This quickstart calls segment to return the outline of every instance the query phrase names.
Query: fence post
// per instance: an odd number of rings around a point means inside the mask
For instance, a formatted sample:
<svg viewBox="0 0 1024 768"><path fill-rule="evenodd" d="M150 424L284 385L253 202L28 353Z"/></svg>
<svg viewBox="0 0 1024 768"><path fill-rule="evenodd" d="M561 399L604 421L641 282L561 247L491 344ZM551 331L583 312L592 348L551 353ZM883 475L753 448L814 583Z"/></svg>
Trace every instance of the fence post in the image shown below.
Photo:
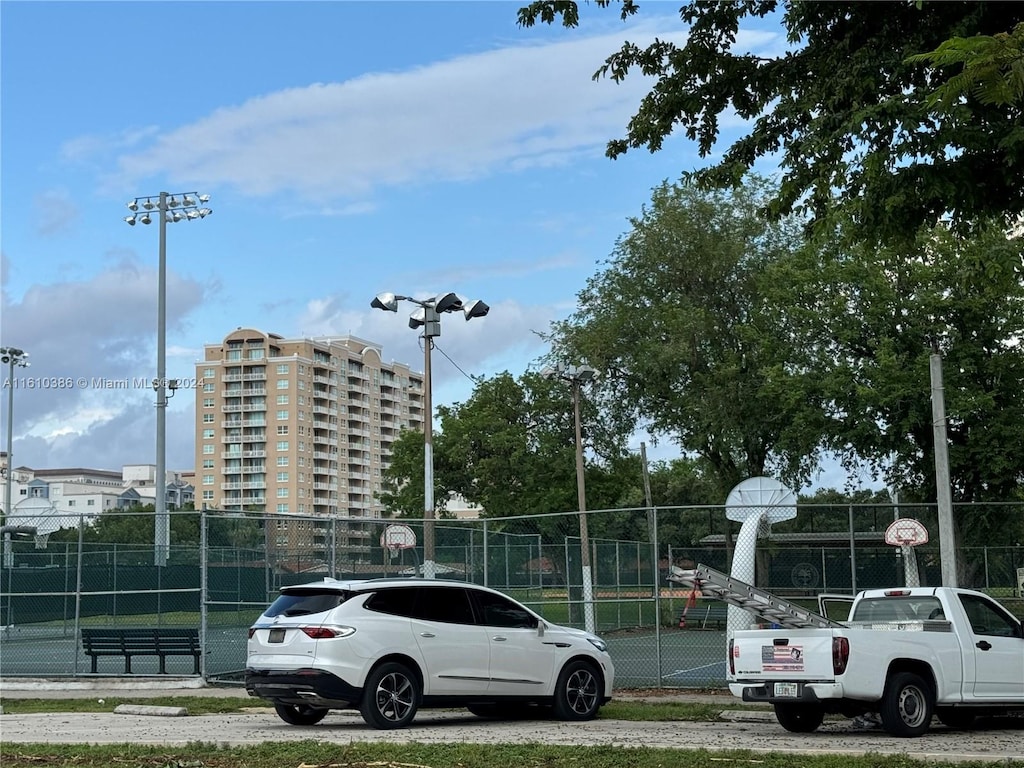
<svg viewBox="0 0 1024 768"><path fill-rule="evenodd" d="M85 523L84 522L84 516L80 514L78 528L78 545L76 573L76 591L74 625L75 650L74 665L75 676L78 672L79 652L79 644L77 640L79 632L81 614L82 582L83 540Z"/></svg>
<svg viewBox="0 0 1024 768"><path fill-rule="evenodd" d="M208 592L208 558L207 551L208 533L207 528L208 518L205 502L200 512L200 556L199 560L200 568L200 614L199 637L200 661L200 676L204 681L207 676L206 660L208 612L207 608Z"/></svg>
<svg viewBox="0 0 1024 768"><path fill-rule="evenodd" d="M483 585L488 587L489 573L488 542L488 520L485 518L483 522L482 538L483 536L482 548L483 572Z"/></svg>

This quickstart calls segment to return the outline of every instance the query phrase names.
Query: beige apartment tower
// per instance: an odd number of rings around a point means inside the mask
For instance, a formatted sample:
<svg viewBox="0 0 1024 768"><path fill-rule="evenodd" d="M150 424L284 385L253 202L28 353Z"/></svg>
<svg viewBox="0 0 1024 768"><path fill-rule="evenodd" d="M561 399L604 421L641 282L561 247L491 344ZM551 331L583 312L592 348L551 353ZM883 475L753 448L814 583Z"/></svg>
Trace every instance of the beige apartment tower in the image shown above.
<svg viewBox="0 0 1024 768"><path fill-rule="evenodd" d="M372 520L382 515L375 493L381 489L381 474L390 461L392 443L404 429L424 431L424 377L403 364L381 362L382 346L354 337L288 339L254 329L238 328L219 343L204 346L204 360L197 363L195 489L196 504L227 511ZM293 530L279 542L284 546L302 546ZM370 536L369 526L348 525L354 535Z"/></svg>

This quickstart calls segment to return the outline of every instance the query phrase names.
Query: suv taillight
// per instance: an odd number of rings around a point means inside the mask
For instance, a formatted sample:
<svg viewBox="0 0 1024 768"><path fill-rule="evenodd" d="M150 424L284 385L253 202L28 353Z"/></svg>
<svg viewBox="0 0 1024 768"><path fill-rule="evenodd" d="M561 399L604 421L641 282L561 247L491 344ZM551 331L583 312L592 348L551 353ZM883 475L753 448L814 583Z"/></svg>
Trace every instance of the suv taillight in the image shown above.
<svg viewBox="0 0 1024 768"><path fill-rule="evenodd" d="M254 635L256 631L255 627L250 627L248 630L248 638L251 639Z"/></svg>
<svg viewBox="0 0 1024 768"><path fill-rule="evenodd" d="M729 673L731 676L735 676L735 668L734 645L734 639L730 639L728 645L728 661Z"/></svg>
<svg viewBox="0 0 1024 768"><path fill-rule="evenodd" d="M301 627L301 631L309 637L313 639L330 639L345 635L346 633L334 628L318 626L309 626L305 627Z"/></svg>
<svg viewBox="0 0 1024 768"><path fill-rule="evenodd" d="M832 653L833 671L836 676L841 675L845 673L848 663L850 651L848 638L844 637L834 637L832 643Z"/></svg>

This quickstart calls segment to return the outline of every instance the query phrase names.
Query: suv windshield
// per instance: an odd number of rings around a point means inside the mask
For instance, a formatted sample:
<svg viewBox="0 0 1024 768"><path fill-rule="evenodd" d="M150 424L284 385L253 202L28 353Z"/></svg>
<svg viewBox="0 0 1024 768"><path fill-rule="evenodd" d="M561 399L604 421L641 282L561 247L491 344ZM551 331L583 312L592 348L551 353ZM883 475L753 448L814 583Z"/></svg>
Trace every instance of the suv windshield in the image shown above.
<svg viewBox="0 0 1024 768"><path fill-rule="evenodd" d="M263 614L268 617L284 616L288 617L323 613L332 609L343 603L352 596L352 592L318 588L310 589L303 589L291 590L279 596L274 602Z"/></svg>

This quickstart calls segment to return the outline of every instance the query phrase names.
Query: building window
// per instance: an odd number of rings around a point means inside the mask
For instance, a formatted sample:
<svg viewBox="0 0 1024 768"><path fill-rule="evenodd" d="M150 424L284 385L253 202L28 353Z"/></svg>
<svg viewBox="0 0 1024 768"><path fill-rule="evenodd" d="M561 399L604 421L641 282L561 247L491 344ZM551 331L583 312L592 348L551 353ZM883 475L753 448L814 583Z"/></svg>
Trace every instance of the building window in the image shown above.
<svg viewBox="0 0 1024 768"><path fill-rule="evenodd" d="M76 502L75 500L69 500L68 502L68 506L71 507L75 506Z"/></svg>
<svg viewBox="0 0 1024 768"><path fill-rule="evenodd" d="M289 494L289 489L286 487L281 487L277 489L277 498L288 498Z"/></svg>
<svg viewBox="0 0 1024 768"><path fill-rule="evenodd" d="M286 472L278 472L276 477L278 482L289 482L289 473L285 471Z"/></svg>
<svg viewBox="0 0 1024 768"><path fill-rule="evenodd" d="M286 375L289 371L289 367L287 363L282 363L277 365L277 373Z"/></svg>
<svg viewBox="0 0 1024 768"><path fill-rule="evenodd" d="M202 453L205 455L211 455L215 452L215 448L212 444L203 445L203 449Z"/></svg>
<svg viewBox="0 0 1024 768"><path fill-rule="evenodd" d="M214 485L214 475L209 474L203 476L203 485Z"/></svg>
<svg viewBox="0 0 1024 768"><path fill-rule="evenodd" d="M215 414L211 413L203 413L203 423L214 423L215 418Z"/></svg>
<svg viewBox="0 0 1024 768"><path fill-rule="evenodd" d="M214 490L204 490L202 494L203 500L208 501L212 501L214 497Z"/></svg>
<svg viewBox="0 0 1024 768"><path fill-rule="evenodd" d="M214 459L204 459L202 465L203 469L212 469L214 466Z"/></svg>
<svg viewBox="0 0 1024 768"><path fill-rule="evenodd" d="M281 436L288 435L289 431L288 425L277 425L277 435Z"/></svg>
<svg viewBox="0 0 1024 768"><path fill-rule="evenodd" d="M211 439L215 437L215 429L209 428L211 429L204 429L202 435L204 439Z"/></svg>
<svg viewBox="0 0 1024 768"><path fill-rule="evenodd" d="M289 441L278 441L276 447L278 451L289 451Z"/></svg>
<svg viewBox="0 0 1024 768"><path fill-rule="evenodd" d="M281 503L277 505L277 513L282 514L287 514L289 510L289 505L286 503Z"/></svg>
<svg viewBox="0 0 1024 768"><path fill-rule="evenodd" d="M210 383L204 383L203 388L203 392L207 393L211 393L215 391L215 386L212 382Z"/></svg>
<svg viewBox="0 0 1024 768"><path fill-rule="evenodd" d="M286 420L289 418L289 414L288 410L278 410L276 416L277 420Z"/></svg>
<svg viewBox="0 0 1024 768"><path fill-rule="evenodd" d="M289 381L286 379L278 379L276 383L276 389L289 389Z"/></svg>
<svg viewBox="0 0 1024 768"><path fill-rule="evenodd" d="M277 405L289 405L289 394L278 394L277 397Z"/></svg>
<svg viewBox="0 0 1024 768"><path fill-rule="evenodd" d="M203 398L203 408L211 408L215 407L215 398Z"/></svg>
<svg viewBox="0 0 1024 768"><path fill-rule="evenodd" d="M90 499L88 500L87 501L87 506L94 506L95 504L95 500L91 499Z"/></svg>
<svg viewBox="0 0 1024 768"><path fill-rule="evenodd" d="M286 454L285 456L277 456L277 466L289 466L289 458Z"/></svg>

